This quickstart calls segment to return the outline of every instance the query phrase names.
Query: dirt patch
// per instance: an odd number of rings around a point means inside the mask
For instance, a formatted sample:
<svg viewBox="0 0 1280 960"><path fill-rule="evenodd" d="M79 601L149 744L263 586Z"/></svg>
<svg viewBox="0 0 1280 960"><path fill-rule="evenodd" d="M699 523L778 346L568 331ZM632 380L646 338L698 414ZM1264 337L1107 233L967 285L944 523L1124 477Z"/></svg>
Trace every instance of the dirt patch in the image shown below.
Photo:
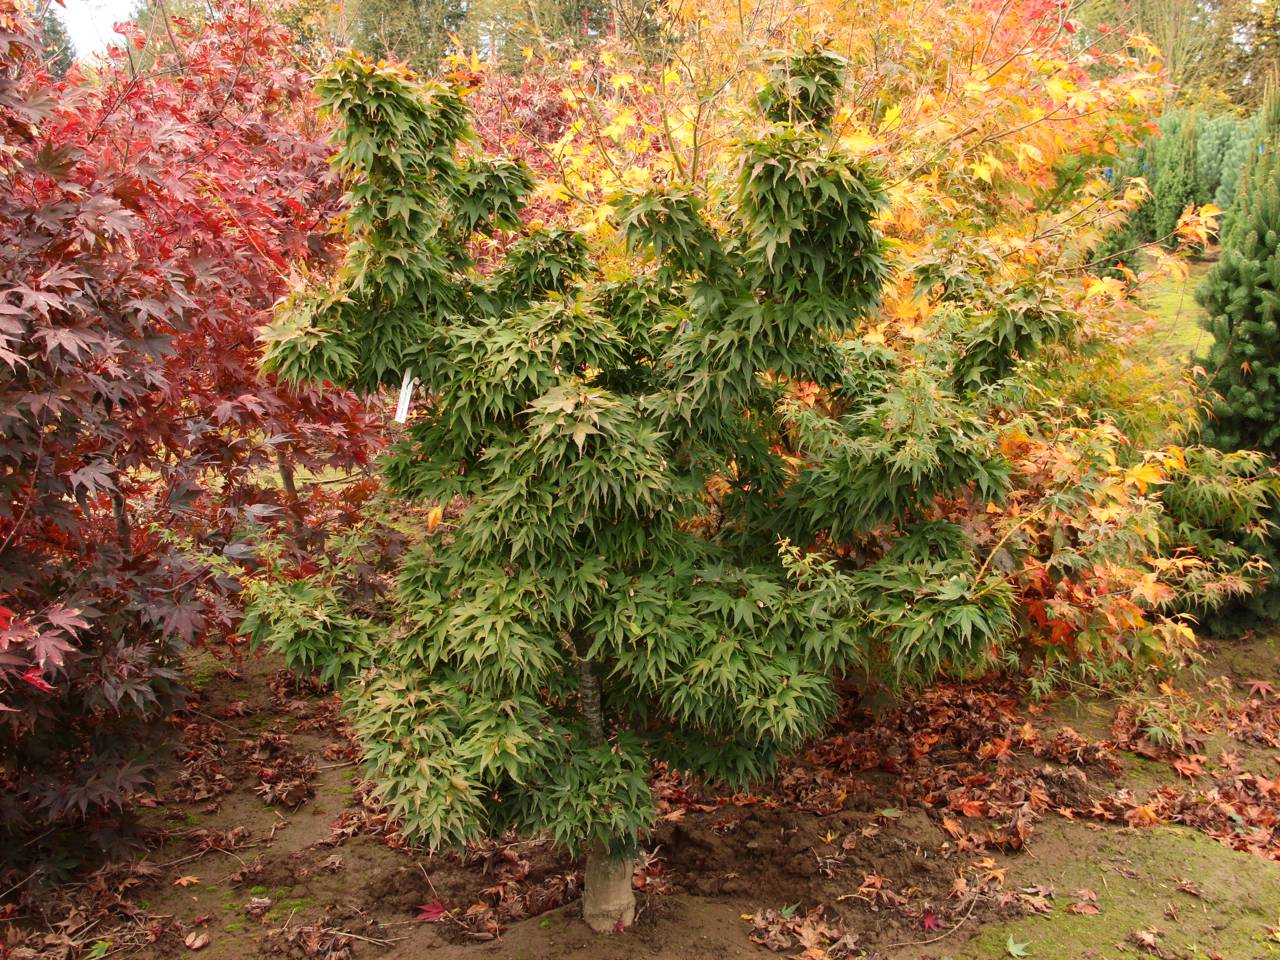
<svg viewBox="0 0 1280 960"><path fill-rule="evenodd" d="M723 797L689 780L660 773L653 780L661 817L635 871L641 919L624 937L596 937L578 920L579 868L544 842L511 840L429 858L405 844L358 776L355 749L326 691L288 677L273 658L254 658L231 672L215 664L195 664L199 692L168 778L144 818L150 849L144 859L26 901L39 913L13 920L5 934L14 958L108 956L247 958L580 958L628 960L789 955L880 958L1007 956L1007 942L1029 943L1034 957L1267 957L1274 924L1280 923L1280 865L1228 848L1276 845L1264 826L1280 722L1280 702L1248 679L1276 680L1280 670L1262 647L1221 653L1207 668L1235 693L1230 710L1207 710L1202 745L1237 761L1204 758L1194 777L1179 771L1173 751L1144 757L1109 741L1120 702L1080 700L1069 706L1028 707L1005 685L944 685L871 714L851 699L831 733L755 793ZM1199 820L1204 792L1218 791L1220 817ZM1204 833L1159 825L1180 818ZM1131 937L1157 931L1153 945Z"/></svg>

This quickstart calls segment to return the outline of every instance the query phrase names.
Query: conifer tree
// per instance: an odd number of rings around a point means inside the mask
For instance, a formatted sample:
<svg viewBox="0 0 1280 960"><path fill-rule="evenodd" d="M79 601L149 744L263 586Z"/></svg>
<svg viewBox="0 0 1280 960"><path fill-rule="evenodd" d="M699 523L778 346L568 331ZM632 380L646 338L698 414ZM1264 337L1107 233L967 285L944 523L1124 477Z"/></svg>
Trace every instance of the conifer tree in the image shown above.
<svg viewBox="0 0 1280 960"><path fill-rule="evenodd" d="M1198 204L1214 201L1222 184L1224 167L1227 155L1244 122L1233 115L1223 114L1201 123L1197 143Z"/></svg>
<svg viewBox="0 0 1280 960"><path fill-rule="evenodd" d="M1263 102L1253 120L1254 136L1235 177L1235 184L1231 205L1227 210L1221 237L1222 247L1241 247L1254 224L1255 193L1267 191L1274 173L1276 159L1273 155L1280 144L1280 85L1273 76L1268 80Z"/></svg>
<svg viewBox="0 0 1280 960"><path fill-rule="evenodd" d="M1203 366L1207 372L1207 387L1214 392L1213 407L1204 431L1208 442L1226 451L1254 449L1280 455L1280 235L1280 168L1275 150L1268 151L1250 166L1247 207L1238 207L1230 239L1224 244L1220 259L1196 295L1208 314L1205 325L1214 340Z"/></svg>
<svg viewBox="0 0 1280 960"><path fill-rule="evenodd" d="M1160 239L1172 250L1179 242L1176 232L1179 219L1187 207L1200 201L1197 143L1198 121L1194 114L1172 115L1163 125L1165 140L1159 143L1156 150L1159 168L1153 192L1155 239Z"/></svg>
<svg viewBox="0 0 1280 960"><path fill-rule="evenodd" d="M62 21L50 5L45 7L41 15L41 23L43 50L43 60L46 68L53 77L60 79L64 78L75 61L75 52L68 33Z"/></svg>
<svg viewBox="0 0 1280 960"><path fill-rule="evenodd" d="M532 179L521 165L458 149L468 138L466 105L455 90L358 57L339 62L320 83L321 98L339 120L336 168L347 184L346 261L330 283L296 293L267 334L266 366L288 380L339 383L368 393L420 379L424 387L405 439L384 462L389 488L403 496L466 509L401 563L393 610L376 620L356 615L305 577L262 589L250 602L245 632L337 680L384 802L407 834L435 848L509 830L543 834L587 858L584 916L595 929L626 927L635 914L630 882L635 845L654 817L648 778L654 760L736 785L767 775L779 756L819 731L835 707L832 672L855 663L904 681L989 668L1013 628L1012 593L1000 572L977 566L962 528L930 519L935 499L966 491L988 500L1001 497L1008 475L990 429L950 384L949 372L923 354L910 360L853 336L878 299L886 268L873 221L886 200L874 170L840 152L829 132L846 64L820 47L779 60L757 103L762 116L735 147L739 161L699 189L678 182L611 199L630 255L613 249L606 277L582 236L560 229L525 230L518 216ZM973 380L996 378L1030 342L996 315L969 344ZM805 549L829 540L880 543L887 528L903 535L868 565L842 569ZM501 233L507 254L482 275L467 256L477 235ZM832 398L820 410L797 399L803 386Z"/></svg>
<svg viewBox="0 0 1280 960"><path fill-rule="evenodd" d="M1262 450L1274 455L1280 452L1280 337L1277 333L1277 298L1280 294L1280 158L1276 150L1280 126L1280 87L1271 81L1257 117L1257 134L1241 168L1223 236L1221 257L1196 294L1206 313L1205 327L1214 339L1204 366L1213 403L1205 430L1206 441L1225 451Z"/></svg>
<svg viewBox="0 0 1280 960"><path fill-rule="evenodd" d="M1258 114L1238 121L1222 154L1218 185L1210 200L1226 212L1233 207L1242 169L1251 153L1257 153Z"/></svg>

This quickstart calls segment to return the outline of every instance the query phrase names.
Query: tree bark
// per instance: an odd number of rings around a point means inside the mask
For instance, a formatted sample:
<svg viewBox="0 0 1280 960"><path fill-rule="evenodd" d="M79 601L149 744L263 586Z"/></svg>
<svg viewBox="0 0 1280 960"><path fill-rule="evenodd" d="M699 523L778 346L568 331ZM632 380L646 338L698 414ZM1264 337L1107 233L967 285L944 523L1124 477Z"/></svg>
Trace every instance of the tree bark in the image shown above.
<svg viewBox="0 0 1280 960"><path fill-rule="evenodd" d="M603 718L603 711L600 684L591 661L579 655L577 661L580 680L579 694L582 714L587 728L591 746L605 745L606 741Z"/></svg>
<svg viewBox="0 0 1280 960"><path fill-rule="evenodd" d="M277 448L275 453L278 470L288 509L291 514L291 524L295 542L299 548L305 546L306 530L303 522L301 507L298 494L293 466L283 450Z"/></svg>
<svg viewBox="0 0 1280 960"><path fill-rule="evenodd" d="M131 539L131 526L124 494L117 489L111 493L111 498L114 518L119 544L124 553L128 554L132 552Z"/></svg>
<svg viewBox="0 0 1280 960"><path fill-rule="evenodd" d="M634 857L614 857L606 850L594 848L588 851L586 859L583 902L583 918L591 929L600 933L620 933L634 923L636 908L632 885Z"/></svg>
<svg viewBox="0 0 1280 960"><path fill-rule="evenodd" d="M635 858L615 855L594 844L587 852L585 868L583 903L583 917L588 926L599 933L619 933L629 927L635 920L635 897L632 885ZM591 661L580 655L577 660L580 679L579 694L582 714L592 746L598 746L606 744L600 683Z"/></svg>

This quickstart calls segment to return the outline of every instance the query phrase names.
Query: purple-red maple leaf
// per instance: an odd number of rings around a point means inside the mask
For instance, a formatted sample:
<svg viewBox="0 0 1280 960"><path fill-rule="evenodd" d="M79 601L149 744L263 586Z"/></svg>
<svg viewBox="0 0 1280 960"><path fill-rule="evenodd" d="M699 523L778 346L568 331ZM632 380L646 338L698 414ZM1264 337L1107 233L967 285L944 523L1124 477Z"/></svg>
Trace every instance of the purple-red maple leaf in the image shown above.
<svg viewBox="0 0 1280 960"><path fill-rule="evenodd" d="M416 906L417 911L416 920L420 922L434 923L440 922L448 916L449 912L441 900L437 899L425 904Z"/></svg>
<svg viewBox="0 0 1280 960"><path fill-rule="evenodd" d="M31 667L22 674L22 679L31 686L43 692L49 693L53 692L54 688L44 680L42 672L38 667Z"/></svg>

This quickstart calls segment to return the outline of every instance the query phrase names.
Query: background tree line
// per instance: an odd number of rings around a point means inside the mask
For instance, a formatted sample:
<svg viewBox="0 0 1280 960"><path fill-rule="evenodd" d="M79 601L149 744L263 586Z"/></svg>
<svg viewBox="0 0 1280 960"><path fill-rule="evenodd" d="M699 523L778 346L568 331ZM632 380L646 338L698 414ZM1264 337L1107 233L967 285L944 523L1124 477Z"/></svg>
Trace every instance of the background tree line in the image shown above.
<svg viewBox="0 0 1280 960"><path fill-rule="evenodd" d="M625 0L298 0L273 16L292 31L295 45L308 49L321 60L338 50L353 49L372 57L399 60L431 73L445 54L462 48L486 57L510 61L519 60L525 47L539 39L551 38L559 45L577 49L598 42L631 16L642 16L641 10L628 8ZM148 42L133 58L141 67L181 45L174 34L173 23L200 25L216 12L208 0L139 0L131 18ZM45 3L41 15L47 58L56 75L63 75L75 56L65 28L50 3Z"/></svg>
<svg viewBox="0 0 1280 960"><path fill-rule="evenodd" d="M1262 100L1267 76L1280 62L1280 3L1275 0L1087 0L1079 6L1079 15L1089 35L1127 29L1146 34L1163 53L1166 72L1178 103L1255 108Z"/></svg>

